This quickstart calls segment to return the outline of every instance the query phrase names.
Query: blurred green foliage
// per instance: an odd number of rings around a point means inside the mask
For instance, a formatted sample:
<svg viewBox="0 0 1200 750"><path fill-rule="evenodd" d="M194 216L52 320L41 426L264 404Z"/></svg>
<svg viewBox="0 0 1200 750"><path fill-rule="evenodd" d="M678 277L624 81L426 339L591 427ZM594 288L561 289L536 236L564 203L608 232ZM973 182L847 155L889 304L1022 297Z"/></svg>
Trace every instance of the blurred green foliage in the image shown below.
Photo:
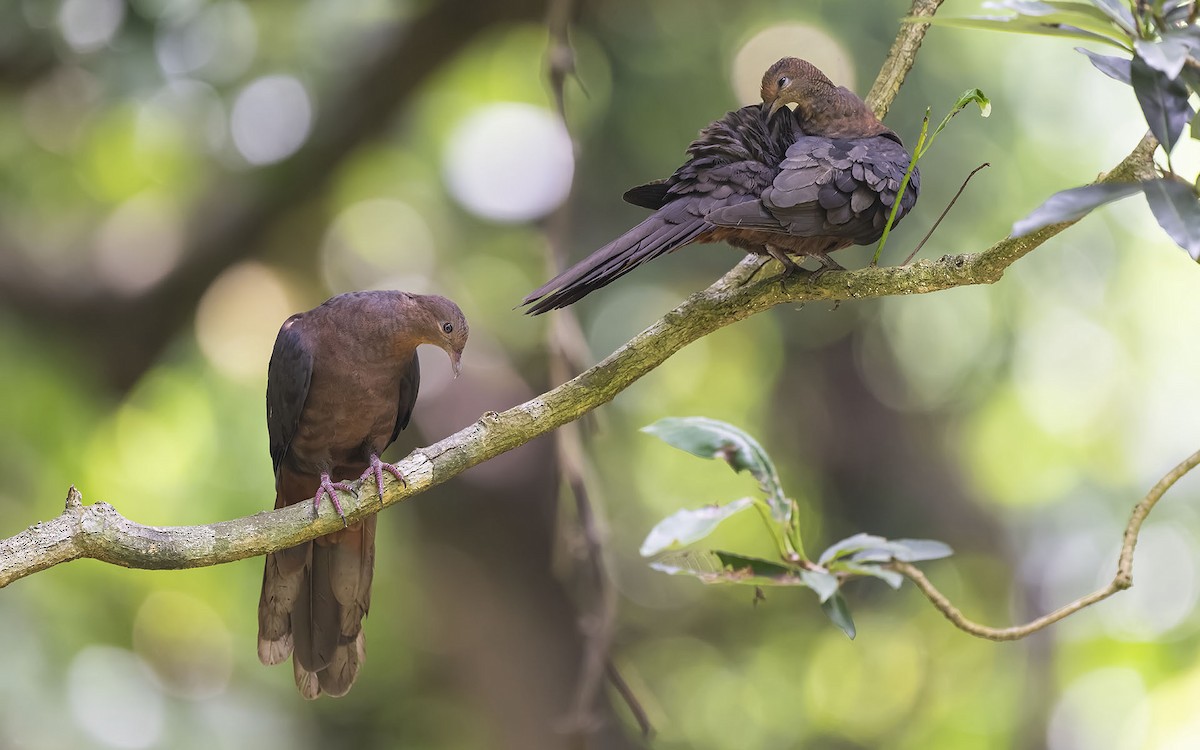
<svg viewBox="0 0 1200 750"><path fill-rule="evenodd" d="M912 588L848 587L859 637L851 644L813 608L797 608L774 594L754 607L747 589L720 590L648 571L636 551L652 524L675 509L752 494L753 482L656 445L637 428L671 414L700 414L739 425L769 446L815 550L852 532L945 539L959 554L927 569L964 613L996 625L1041 613L1086 591L1109 574L1129 506L1169 467L1200 445L1197 271L1137 205L1106 208L1016 264L999 284L918 297L772 311L705 338L619 395L587 442L594 493L603 498L620 602L615 659L648 710L661 748L1162 748L1187 746L1197 735L1200 556L1196 477L1182 481L1152 518L1135 564L1135 589L1026 643L990 644L957 633ZM329 272L357 262L372 281L441 290L458 301L473 324L463 379L439 392L433 365L403 451L544 389L545 320L520 317L510 307L545 278L544 237L537 222L502 224L472 215L451 196L441 175L453 128L489 102L552 106L541 71L546 37L535 12L524 23L497 24L460 46L451 36L432 46L453 50L386 121L333 166L303 173L308 144L276 170L247 165L230 137L229 116L242 89L261 75L294 75L309 94L317 122L355 123L328 107L355 84L360 60L439 3L110 0L87 6L121 14L111 39L83 52L66 41L62 3L28 0L0 5L0 274L9 293L0 293L0 504L8 535L59 512L68 483L145 524L203 524L271 507L261 376L277 323L361 278ZM470 505L456 521L457 549L414 507L535 485L530 474L547 468L515 462L483 467L382 517L366 667L348 698L307 704L297 697L288 668L264 669L254 655L260 560L176 573L125 570L85 561L48 570L0 591L0 657L10 677L0 688L0 745L22 747L561 747L567 740L546 723L506 730L557 669L555 651L515 652L504 639L534 627L535 604L500 582L549 565L541 557L482 568L469 554L496 533ZM618 198L626 187L670 173L699 128L739 102L729 73L740 48L763 28L801 23L836 41L855 68L838 81L864 93L908 8L906 3L619 1L586 4L573 31L583 89L568 81L568 118L579 148L570 203L570 256L580 258L642 215ZM1059 41L934 28L887 122L912 144L926 108L977 85L996 103L990 121L961 120L923 161L922 203L890 239L883 264L903 258L978 162L990 161L924 250L926 256L982 250L1053 191L1084 183L1125 155L1146 127L1127 86L1105 78ZM320 187L235 248L253 283L178 329L131 388L110 376L142 333L98 330L68 316L75 301L110 292L114 307L157 283L147 258L174 265L166 236L196 237L205 200L231 211L291 179ZM726 247L701 247L663 258L578 305L587 344L600 357L729 267L739 256ZM407 205L432 240L423 254L408 251L409 231L364 230L368 243L335 250L329 227L350 208L382 198ZM150 196L164 209L165 236L113 220L127 200ZM754 519L745 513L719 530L721 546L763 554ZM200 56L182 73L163 69L171 39L192 39ZM230 342L261 327L267 341L213 355L201 341ZM9 307L15 289L36 290L38 309ZM507 656L523 664L524 683L497 669ZM1199 153L1184 141L1172 155L1178 170ZM852 268L869 260L868 247L838 258ZM200 305L179 293L161 304Z"/></svg>

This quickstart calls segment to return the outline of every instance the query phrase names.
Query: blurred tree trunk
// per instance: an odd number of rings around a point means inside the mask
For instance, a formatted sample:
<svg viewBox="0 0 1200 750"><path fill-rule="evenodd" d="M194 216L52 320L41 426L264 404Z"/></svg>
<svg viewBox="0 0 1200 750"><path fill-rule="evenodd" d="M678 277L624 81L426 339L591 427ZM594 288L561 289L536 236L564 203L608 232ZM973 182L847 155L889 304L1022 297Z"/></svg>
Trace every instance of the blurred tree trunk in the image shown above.
<svg viewBox="0 0 1200 750"><path fill-rule="evenodd" d="M491 727L492 748L514 750L548 750L560 748L620 749L642 746L614 713L609 690L601 690L594 732L581 736L565 733L564 722L570 715L584 656L584 642L579 626L580 614L570 594L554 575L553 557L557 532L558 476L553 438L546 436L466 472L458 481L434 488L417 504L421 527L422 576L436 610L430 614L446 644L455 679ZM475 404L460 404L461 415L470 422Z"/></svg>

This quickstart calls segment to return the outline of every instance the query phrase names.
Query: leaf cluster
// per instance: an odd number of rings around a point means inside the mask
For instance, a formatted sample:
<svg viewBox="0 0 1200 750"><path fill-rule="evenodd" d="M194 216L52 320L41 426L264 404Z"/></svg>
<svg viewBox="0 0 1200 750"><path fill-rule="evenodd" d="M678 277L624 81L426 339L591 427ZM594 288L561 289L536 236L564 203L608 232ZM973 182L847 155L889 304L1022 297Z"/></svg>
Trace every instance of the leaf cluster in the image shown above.
<svg viewBox="0 0 1200 750"><path fill-rule="evenodd" d="M1192 93L1200 93L1200 31L1197 0L1092 0L1085 2L1039 0L1000 0L986 3L985 7L1009 11L1012 15L907 20L951 27L992 30L1063 37L1119 49L1122 55L1105 55L1077 46L1098 71L1131 87L1148 127L1163 149L1166 163L1159 176L1138 182L1094 184L1058 192L1013 226L1012 235L1017 238L1051 225L1076 220L1099 206L1140 192L1163 230L1194 259L1200 260L1200 202L1197 195L1197 178L1189 179L1176 173L1170 158L1190 121L1189 137L1200 140L1200 122L1188 101Z"/></svg>
<svg viewBox="0 0 1200 750"><path fill-rule="evenodd" d="M904 578L888 566L895 561L908 563L942 558L953 553L947 545L933 540L890 540L863 532L830 545L815 561L804 555L796 501L784 494L774 462L754 438L732 425L705 417L665 418L642 429L672 446L703 458L717 458L726 461L735 472L747 471L758 480L763 498L744 497L722 505L711 505L692 510L682 509L659 522L648 534L639 551L646 557L656 557L650 566L665 573L691 575L708 584L752 585L759 589L771 586L797 586L811 589L817 594L821 607L830 619L852 639L856 629L840 587L847 581L857 577L876 577L898 589ZM770 560L722 550L679 549L708 537L721 523L750 508L756 508L765 529L777 547L778 559Z"/></svg>

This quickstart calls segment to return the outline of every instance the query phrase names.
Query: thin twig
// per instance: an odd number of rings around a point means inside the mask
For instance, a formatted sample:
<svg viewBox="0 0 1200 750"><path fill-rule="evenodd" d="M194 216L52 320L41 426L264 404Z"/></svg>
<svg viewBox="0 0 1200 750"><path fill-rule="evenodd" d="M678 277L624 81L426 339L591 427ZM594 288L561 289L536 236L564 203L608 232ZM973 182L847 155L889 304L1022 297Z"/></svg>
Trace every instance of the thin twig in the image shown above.
<svg viewBox="0 0 1200 750"><path fill-rule="evenodd" d="M908 255L901 265L906 265L912 261L926 243L956 202L973 176L984 168L989 167L991 163L983 163L972 171L966 178L956 193L926 234L920 241L910 255Z"/></svg>
<svg viewBox="0 0 1200 750"><path fill-rule="evenodd" d="M611 648L616 630L618 598L607 561L606 540L599 508L588 491L585 480L586 462L582 433L578 421L562 426L555 434L557 459L562 478L574 499L578 521L582 531L592 590L592 611L581 619L581 628L584 638L584 654L571 713L564 722L569 732L590 733L598 726L596 710L601 687L607 677L638 721L644 736L651 731L639 701L622 678L612 661ZM565 110L565 81L576 71L575 52L570 42L570 27L576 8L574 0L551 0L546 11L549 40L547 52L547 75L563 127L570 133ZM578 341L584 340L574 309L566 308L557 312L548 331L549 369L552 382L562 382L580 368ZM569 201L565 201L548 220L544 232L550 275L560 273L566 265L566 249L570 226ZM572 135L572 149L577 161L579 151L578 144Z"/></svg>
<svg viewBox="0 0 1200 750"><path fill-rule="evenodd" d="M1124 533L1116 574L1107 585L1056 610L1023 625L999 628L983 625L969 619L942 594L917 567L905 562L892 562L888 566L911 580L940 612L958 628L974 636L995 641L1010 641L1024 638L1053 624L1083 609L1108 598L1132 585L1133 554L1142 525L1150 512L1167 491L1181 478L1200 464L1200 451L1197 451L1175 467L1158 482L1134 508Z"/></svg>
<svg viewBox="0 0 1200 750"><path fill-rule="evenodd" d="M608 679L617 691L622 696L639 726L644 737L649 737L653 734L654 729L645 710L637 699L632 689L610 659L608 666Z"/></svg>

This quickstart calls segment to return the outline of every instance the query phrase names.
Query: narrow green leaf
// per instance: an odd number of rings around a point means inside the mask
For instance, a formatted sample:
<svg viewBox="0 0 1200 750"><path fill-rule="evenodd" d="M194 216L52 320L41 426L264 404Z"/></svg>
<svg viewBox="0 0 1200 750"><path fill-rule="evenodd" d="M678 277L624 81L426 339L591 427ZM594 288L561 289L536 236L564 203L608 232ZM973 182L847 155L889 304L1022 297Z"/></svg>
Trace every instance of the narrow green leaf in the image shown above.
<svg viewBox="0 0 1200 750"><path fill-rule="evenodd" d="M1033 16L1045 16L1055 13L1055 7L1039 0L992 0L983 3L983 7L991 9L1005 9L1012 10L1022 15Z"/></svg>
<svg viewBox="0 0 1200 750"><path fill-rule="evenodd" d="M669 549L693 543L709 535L724 521L754 504L753 498L742 498L722 506L709 506L693 510L682 509L662 520L649 533L640 548L640 555L647 557Z"/></svg>
<svg viewBox="0 0 1200 750"><path fill-rule="evenodd" d="M1135 57L1131 66L1131 82L1138 100L1151 131L1161 144L1165 152L1170 153L1190 119L1191 109L1188 103L1189 90L1180 80L1172 80L1160 71L1155 69L1139 57Z"/></svg>
<svg viewBox="0 0 1200 750"><path fill-rule="evenodd" d="M974 88L964 92L931 135L920 150L921 157L928 151L937 135L941 133L948 124L952 118L973 102L979 106L982 118L990 116L991 110L991 102L980 89ZM897 204L902 193L897 196Z"/></svg>
<svg viewBox="0 0 1200 750"><path fill-rule="evenodd" d="M1017 16L1013 17L984 17L952 18L914 16L903 19L909 23L926 23L953 28L972 29L1071 38L1110 45L1129 52L1132 47L1122 38L1100 34L1075 27L1043 23L1034 19Z"/></svg>
<svg viewBox="0 0 1200 750"><path fill-rule="evenodd" d="M1014 223L1011 234L1014 238L1023 236L1053 224L1079 219L1100 205L1123 198L1141 191L1141 183L1097 183L1061 191L1053 195L1026 217Z"/></svg>
<svg viewBox="0 0 1200 750"><path fill-rule="evenodd" d="M1089 3L1076 2L1053 0L1047 0L1045 4L1052 6L1059 10L1075 13L1083 15L1087 15L1098 21L1112 22L1115 27L1125 33L1127 33L1122 23L1117 23L1105 12L1094 5Z"/></svg>
<svg viewBox="0 0 1200 750"><path fill-rule="evenodd" d="M840 593L836 593L821 604L822 609L832 622L836 625L851 639L855 639L856 631L848 606Z"/></svg>
<svg viewBox="0 0 1200 750"><path fill-rule="evenodd" d="M1037 18L1040 23L1053 25L1078 27L1083 30L1120 39L1125 39L1129 35L1121 26L1117 24L1103 11L1093 6L1075 2L1042 2L1027 0L1001 0L997 2L985 2L983 7L1007 9L1012 10L1023 16Z"/></svg>
<svg viewBox="0 0 1200 750"><path fill-rule="evenodd" d="M1142 183L1146 198L1151 210L1159 224L1170 237L1194 259L1200 260L1200 204L1193 188L1186 183L1170 178L1163 178Z"/></svg>

